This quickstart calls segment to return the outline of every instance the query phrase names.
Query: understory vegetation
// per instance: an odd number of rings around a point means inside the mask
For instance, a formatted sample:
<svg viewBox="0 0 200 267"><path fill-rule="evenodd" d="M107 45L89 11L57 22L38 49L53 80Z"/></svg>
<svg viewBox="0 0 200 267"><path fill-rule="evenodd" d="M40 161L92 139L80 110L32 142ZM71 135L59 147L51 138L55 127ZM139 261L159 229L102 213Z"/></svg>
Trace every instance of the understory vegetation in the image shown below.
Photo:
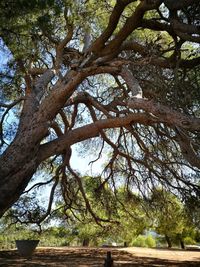
<svg viewBox="0 0 200 267"><path fill-rule="evenodd" d="M74 246L83 246L82 238L77 235L75 235L71 232L59 227L51 228L40 234L35 233L31 235L31 239L40 239L39 246L44 247L51 247ZM0 249L2 250L7 249L11 249L16 248L15 240L30 239L30 234L27 234L27 229L16 230L12 229L1 231L0 236ZM128 246L138 247L159 248L167 248L167 243L164 236L157 236L149 234L150 235L140 235L137 237L130 237L132 239ZM125 242L121 242L115 243L115 237L109 236L108 237L92 239L92 242L90 242L89 246L97 246L101 247L110 246L127 246ZM198 233L192 237L188 237L184 238L185 243L186 247L192 245L198 245L200 242L200 234ZM174 239L173 242L173 248L180 248L180 243L179 245L178 240Z"/></svg>
<svg viewBox="0 0 200 267"><path fill-rule="evenodd" d="M190 207L187 203L183 204L175 195L159 188L155 189L149 197L145 199L134 193L129 191L128 195L124 192L124 188L119 188L117 193L118 199L117 202L112 191L107 187L106 193L107 205L111 205L109 210L115 215L112 222L106 221L99 224L94 221L90 213L78 210L75 215L69 210L64 212L59 207L62 203L58 200L57 205L57 209L48 220L40 224L28 221L29 214L24 206L19 203L19 205L14 205L1 220L1 233L0 238L1 248L11 248L15 246L14 240L19 239L40 239L40 246L127 246L150 247L180 247L183 249L188 245L197 245L200 241L199 216L199 208L191 213ZM87 193L87 197L96 208L96 214L101 217L109 209L104 209L105 202L100 203L100 195L96 196L94 183L93 182L94 177L87 176L83 178ZM41 206L32 204L37 217ZM28 201L29 208L31 203L30 200L25 197L24 201ZM81 194L79 200L81 203ZM95 181L99 180L95 177Z"/></svg>

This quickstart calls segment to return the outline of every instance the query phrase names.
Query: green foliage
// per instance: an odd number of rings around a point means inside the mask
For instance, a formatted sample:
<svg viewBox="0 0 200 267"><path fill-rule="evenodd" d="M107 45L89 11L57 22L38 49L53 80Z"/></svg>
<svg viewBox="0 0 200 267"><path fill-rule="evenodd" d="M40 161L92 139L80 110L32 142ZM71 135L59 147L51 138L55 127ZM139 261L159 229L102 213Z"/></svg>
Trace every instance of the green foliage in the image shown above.
<svg viewBox="0 0 200 267"><path fill-rule="evenodd" d="M40 238L41 240L40 245L56 245L82 244L85 242L90 245L98 246L104 243L110 243L115 242L123 245L125 241L129 245L145 247L156 247L157 239L150 235L146 236L142 235L144 231L153 228L156 232L162 236L168 235L174 244L178 244L181 238L189 244L195 244L196 235L196 231L190 222L185 210L184 206L177 197L170 193L160 189L155 189L149 199L144 199L140 196L123 187L119 187L115 194L108 183L101 187L101 177L96 177L84 176L82 179L87 198L92 206L96 216L102 218L109 216L113 223L103 222L99 226L89 212L88 213L84 207L85 204L82 195L79 193L74 204L77 205L81 204L82 210L76 210L76 216L75 218L68 208L63 216L63 211L58 209L58 212L53 215L52 219L58 226L52 227L45 229L47 224L43 226L44 230ZM4 216L4 223L2 220L2 225L7 224L10 217L23 219L28 221L29 214L27 204L29 205L29 210L34 209L31 216L32 222L41 216L44 212L34 200L34 195L33 198L20 198L24 205L15 206L9 212L8 221ZM16 230L14 236L27 238L34 229L27 229L17 226ZM164 241L160 239L157 244L163 245ZM73 184L74 191L78 185ZM11 243L14 243L12 238ZM4 243L8 242L4 240Z"/></svg>
<svg viewBox="0 0 200 267"><path fill-rule="evenodd" d="M145 238L146 240L145 236L139 236L135 239L134 239L131 245L133 246L140 247L146 247Z"/></svg>
<svg viewBox="0 0 200 267"><path fill-rule="evenodd" d="M0 249L6 249L15 248L15 240L22 239L39 239L40 241L39 245L42 246L57 246L70 245L77 244L75 239L71 232L70 229L67 229L59 226L55 227L50 227L46 229L44 229L41 233L37 231L38 229L25 226L26 225L17 225L17 227L13 225L8 228L0 230Z"/></svg>
<svg viewBox="0 0 200 267"><path fill-rule="evenodd" d="M154 227L155 231L159 234L167 237L177 245L182 239L183 242L185 238L194 236L195 230L196 232L194 225L191 220L187 215L186 208L183 204L177 197L170 193L166 191L160 189L156 189L152 194L150 201L150 205L149 209L151 214Z"/></svg>
<svg viewBox="0 0 200 267"><path fill-rule="evenodd" d="M184 219L183 208L181 204L175 196L171 194L161 190L155 190L152 195L151 200L153 202L152 209L154 209L153 213L157 216L154 217L157 219L155 223L157 232L161 234L165 234L170 233L170 234L182 232L183 224L182 226L183 221L182 220Z"/></svg>
<svg viewBox="0 0 200 267"><path fill-rule="evenodd" d="M156 247L156 242L155 238L151 235L148 235L146 238L145 243L146 241L147 247L153 248L151 247Z"/></svg>
<svg viewBox="0 0 200 267"><path fill-rule="evenodd" d="M4 218L12 221L10 222L12 223L21 222L26 223L30 222L32 223L36 223L45 213L45 209L42 204L35 196L36 192L32 192L32 194L30 195L23 195L17 203L10 209L8 211L5 215Z"/></svg>
<svg viewBox="0 0 200 267"><path fill-rule="evenodd" d="M141 247L147 247L151 248L156 247L156 242L155 238L151 235L146 236L140 235L137 238L133 239L133 240L131 244L132 246Z"/></svg>
<svg viewBox="0 0 200 267"><path fill-rule="evenodd" d="M188 245L195 245L196 243L196 242L193 238L188 236L189 237L185 237L184 240L185 244Z"/></svg>

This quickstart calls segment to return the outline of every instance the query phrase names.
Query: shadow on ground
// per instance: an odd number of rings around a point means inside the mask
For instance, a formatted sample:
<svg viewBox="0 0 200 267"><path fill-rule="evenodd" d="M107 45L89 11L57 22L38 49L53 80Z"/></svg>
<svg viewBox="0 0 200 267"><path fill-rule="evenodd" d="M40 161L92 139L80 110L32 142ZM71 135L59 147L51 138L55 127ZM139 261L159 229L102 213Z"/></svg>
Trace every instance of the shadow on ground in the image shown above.
<svg viewBox="0 0 200 267"><path fill-rule="evenodd" d="M200 262L194 261L182 261L184 262L148 257L137 257L130 253L125 251L121 251L116 249L110 248L38 248L34 254L31 260L27 260L19 256L18 252L16 250L4 251L0 251L0 266L9 267L24 267L28 266L33 267L44 266L53 267L62 267L66 266L73 267L103 267L107 251L111 251L114 262L114 267L132 267L136 266L143 267L162 267L166 266L175 267L200 267Z"/></svg>

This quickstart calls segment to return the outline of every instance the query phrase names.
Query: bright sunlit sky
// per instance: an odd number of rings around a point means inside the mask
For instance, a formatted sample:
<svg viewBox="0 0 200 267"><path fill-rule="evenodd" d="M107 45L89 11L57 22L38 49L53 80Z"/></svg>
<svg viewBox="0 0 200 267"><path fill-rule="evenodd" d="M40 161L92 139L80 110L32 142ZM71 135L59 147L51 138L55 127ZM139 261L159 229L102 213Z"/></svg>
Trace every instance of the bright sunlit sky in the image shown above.
<svg viewBox="0 0 200 267"><path fill-rule="evenodd" d="M81 155L79 155L78 150L78 148L79 144L77 144L72 147L72 157L70 162L72 167L77 170L83 174L94 175L99 173L104 160L106 159L100 158L99 160L92 164L88 164L91 163L89 162L95 159L95 156L93 155L87 156L87 158L85 158Z"/></svg>
<svg viewBox="0 0 200 267"><path fill-rule="evenodd" d="M100 174L100 173L102 169L102 165L104 165L106 160L106 157L104 156L101 157L96 161L91 164L89 164L91 161L96 159L97 157L98 156L91 153L87 153L84 155L81 154L77 152L80 151L81 147L79 147L79 144L75 144L77 145L73 145L72 150L72 155L70 163L73 168L74 169L79 171L82 175L87 174L93 176ZM103 152L102 155L104 154Z"/></svg>

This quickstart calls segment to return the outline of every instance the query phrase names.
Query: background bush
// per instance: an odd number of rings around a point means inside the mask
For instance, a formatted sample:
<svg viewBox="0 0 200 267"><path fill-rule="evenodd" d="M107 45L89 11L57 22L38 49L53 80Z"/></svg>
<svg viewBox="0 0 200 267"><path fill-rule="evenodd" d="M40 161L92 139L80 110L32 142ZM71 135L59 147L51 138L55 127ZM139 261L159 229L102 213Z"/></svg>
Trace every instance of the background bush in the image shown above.
<svg viewBox="0 0 200 267"><path fill-rule="evenodd" d="M131 245L133 246L140 247L150 247L148 248L156 247L156 242L155 238L151 235L145 236L139 235L138 237L134 239Z"/></svg>

